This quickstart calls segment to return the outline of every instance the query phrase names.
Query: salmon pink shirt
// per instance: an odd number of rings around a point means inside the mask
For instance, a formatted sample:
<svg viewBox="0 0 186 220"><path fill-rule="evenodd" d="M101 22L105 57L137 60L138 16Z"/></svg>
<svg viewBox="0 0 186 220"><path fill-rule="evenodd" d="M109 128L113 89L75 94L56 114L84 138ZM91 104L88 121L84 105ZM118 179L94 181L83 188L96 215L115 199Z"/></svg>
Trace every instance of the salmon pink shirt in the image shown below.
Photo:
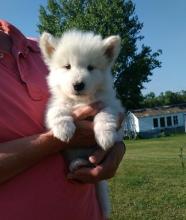
<svg viewBox="0 0 186 220"><path fill-rule="evenodd" d="M66 166L60 153L45 159L35 166L11 179L10 181L0 185L0 219L3 220L90 220L100 220L102 219L96 197L94 184L84 184L72 183L67 180L65 172ZM13 43L12 53L8 54L0 49L0 143L40 133L45 131L44 124L44 114L48 97L49 96L46 82L46 78L48 71L41 58L40 52L36 42L30 39L26 39L20 31L6 21L0 20L0 28L10 36Z"/></svg>

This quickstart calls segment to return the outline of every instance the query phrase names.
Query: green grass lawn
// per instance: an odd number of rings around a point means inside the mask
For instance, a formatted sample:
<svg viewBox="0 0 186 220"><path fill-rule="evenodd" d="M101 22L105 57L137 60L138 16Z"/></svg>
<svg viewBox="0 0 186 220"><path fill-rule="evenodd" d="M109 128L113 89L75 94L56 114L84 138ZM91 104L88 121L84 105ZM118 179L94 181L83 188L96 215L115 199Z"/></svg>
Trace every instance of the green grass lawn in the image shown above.
<svg viewBox="0 0 186 220"><path fill-rule="evenodd" d="M115 178L110 181L110 189L112 204L112 220L186 220L186 134L181 135L143 140L137 140L125 141L127 148L125 158L122 162ZM180 147L183 147L185 169L184 173L181 165L181 161L179 157Z"/></svg>

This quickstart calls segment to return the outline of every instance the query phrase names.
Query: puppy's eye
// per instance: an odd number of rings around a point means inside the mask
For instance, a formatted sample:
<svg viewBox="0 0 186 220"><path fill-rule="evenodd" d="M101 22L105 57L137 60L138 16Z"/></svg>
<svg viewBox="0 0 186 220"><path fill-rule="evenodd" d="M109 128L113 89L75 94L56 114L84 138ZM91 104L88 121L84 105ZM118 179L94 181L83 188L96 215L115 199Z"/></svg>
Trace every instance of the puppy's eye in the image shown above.
<svg viewBox="0 0 186 220"><path fill-rule="evenodd" d="M94 68L92 65L88 65L87 68L90 72L91 71L95 69Z"/></svg>
<svg viewBox="0 0 186 220"><path fill-rule="evenodd" d="M67 68L65 69L69 70L71 69L71 65L69 64L65 65L64 68Z"/></svg>

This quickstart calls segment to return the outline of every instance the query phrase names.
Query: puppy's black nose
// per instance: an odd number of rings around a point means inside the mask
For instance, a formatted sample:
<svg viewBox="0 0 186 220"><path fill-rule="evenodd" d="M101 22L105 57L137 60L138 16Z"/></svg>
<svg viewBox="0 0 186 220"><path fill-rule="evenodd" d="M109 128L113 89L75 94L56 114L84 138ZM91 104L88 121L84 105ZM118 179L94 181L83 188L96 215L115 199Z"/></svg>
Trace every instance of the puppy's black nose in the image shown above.
<svg viewBox="0 0 186 220"><path fill-rule="evenodd" d="M73 85L75 91L79 92L83 90L85 86L86 85L82 82L78 83L77 83Z"/></svg>

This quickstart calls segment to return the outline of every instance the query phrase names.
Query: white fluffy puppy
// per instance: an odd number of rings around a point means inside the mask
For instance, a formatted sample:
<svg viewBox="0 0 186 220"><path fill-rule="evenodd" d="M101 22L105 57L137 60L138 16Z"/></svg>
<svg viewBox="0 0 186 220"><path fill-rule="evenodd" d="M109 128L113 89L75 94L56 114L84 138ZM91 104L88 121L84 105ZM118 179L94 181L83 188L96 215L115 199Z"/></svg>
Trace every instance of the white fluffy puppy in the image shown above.
<svg viewBox="0 0 186 220"><path fill-rule="evenodd" d="M116 97L115 91L113 88L113 80L111 72L111 68L120 51L120 36L111 36L103 40L100 35L96 35L91 32L84 32L73 30L63 34L61 38L55 38L51 35L47 33L43 33L40 39L40 47L45 61L49 68L50 72L47 79L51 94L51 98L48 106L46 118L47 127L53 131L54 136L65 142L68 142L74 134L76 127L73 120L72 111L79 106L86 105L98 101L102 101L105 106L93 119L95 137L98 144L102 149L107 150L113 146L116 141L121 139L121 135L118 135L117 126L118 116L119 112L123 112L123 109L119 101ZM108 205L107 196L105 192L105 183L101 185L100 194L102 194L100 199L104 214L108 217Z"/></svg>

